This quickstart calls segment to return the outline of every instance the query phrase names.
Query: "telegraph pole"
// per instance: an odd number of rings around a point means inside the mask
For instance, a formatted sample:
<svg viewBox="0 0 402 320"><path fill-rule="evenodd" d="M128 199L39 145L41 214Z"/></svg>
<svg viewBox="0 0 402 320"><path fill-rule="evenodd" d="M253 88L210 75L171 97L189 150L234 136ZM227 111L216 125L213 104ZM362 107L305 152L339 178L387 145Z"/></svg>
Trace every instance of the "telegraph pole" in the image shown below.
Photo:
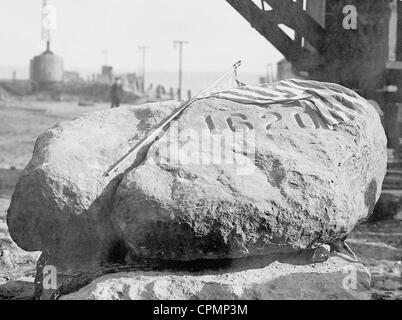
<svg viewBox="0 0 402 320"><path fill-rule="evenodd" d="M177 41L178 40L174 41L174 47L175 49L178 45L179 47L179 83L178 94L178 98L179 102L181 100L182 92L182 64L183 46L184 44L188 44L190 42L186 41L181 41L183 40Z"/></svg>
<svg viewBox="0 0 402 320"><path fill-rule="evenodd" d="M274 73L274 64L270 63L269 62L266 66L266 82L269 83L276 81L273 79L275 78Z"/></svg>
<svg viewBox="0 0 402 320"><path fill-rule="evenodd" d="M102 52L104 59L104 65L107 66L108 64L108 55L109 51L107 50L103 50Z"/></svg>
<svg viewBox="0 0 402 320"><path fill-rule="evenodd" d="M142 51L142 68L141 73L143 81L143 90L145 93L145 87L146 89L145 83L146 65L146 50L150 49L149 48L148 46L139 46L138 49L141 53Z"/></svg>
<svg viewBox="0 0 402 320"><path fill-rule="evenodd" d="M53 32L56 28L56 11L55 7L51 4L49 0L42 0L42 38L46 43L46 52L50 52L50 46L52 35L52 30Z"/></svg>

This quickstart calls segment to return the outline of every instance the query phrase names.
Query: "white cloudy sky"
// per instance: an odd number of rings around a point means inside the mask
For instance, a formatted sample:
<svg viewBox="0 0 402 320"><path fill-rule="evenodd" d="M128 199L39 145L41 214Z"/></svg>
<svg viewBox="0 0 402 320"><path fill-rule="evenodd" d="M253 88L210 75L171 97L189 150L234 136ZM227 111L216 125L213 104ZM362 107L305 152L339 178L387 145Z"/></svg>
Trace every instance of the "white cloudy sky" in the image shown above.
<svg viewBox="0 0 402 320"><path fill-rule="evenodd" d="M190 44L186 46L184 54L184 67L190 71L216 71L225 70L238 58L244 59L243 70L247 72L264 72L266 63L278 61L282 56L224 0L53 0L53 4L57 7L58 19L58 28L55 33L53 50L64 57L67 69L98 69L103 62L102 50L109 49L109 61L116 69L124 71L137 70L140 57L138 50L138 45L147 45L151 47L147 59L148 69L156 71L169 71L176 70L178 62L178 52L173 49L172 40L177 39L189 40ZM44 45L40 40L41 0L0 0L0 65L27 65L30 58L44 50Z"/></svg>

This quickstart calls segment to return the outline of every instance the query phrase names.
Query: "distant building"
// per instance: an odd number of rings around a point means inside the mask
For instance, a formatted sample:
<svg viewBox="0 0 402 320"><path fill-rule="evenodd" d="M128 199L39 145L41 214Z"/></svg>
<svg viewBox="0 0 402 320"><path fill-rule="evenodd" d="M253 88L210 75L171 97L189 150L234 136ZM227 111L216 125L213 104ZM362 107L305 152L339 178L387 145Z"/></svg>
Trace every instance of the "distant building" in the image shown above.
<svg viewBox="0 0 402 320"><path fill-rule="evenodd" d="M122 76L123 82L127 87L128 87L134 92L138 94L144 92L144 84L143 77L139 77L136 73L130 73Z"/></svg>
<svg viewBox="0 0 402 320"><path fill-rule="evenodd" d="M78 72L72 71L65 71L63 74L63 82L66 83L78 82L82 80Z"/></svg>
<svg viewBox="0 0 402 320"><path fill-rule="evenodd" d="M41 85L52 84L60 82L63 80L64 67L64 63L61 57L56 55L48 49L40 55L34 57L30 62L30 80Z"/></svg>
<svg viewBox="0 0 402 320"><path fill-rule="evenodd" d="M296 78L298 77L294 74L291 63L285 59L283 59L277 63L277 79L278 81L287 79Z"/></svg>
<svg viewBox="0 0 402 320"><path fill-rule="evenodd" d="M114 76L113 67L111 66L103 65L102 68L100 77L99 82L106 84L112 84L114 81Z"/></svg>

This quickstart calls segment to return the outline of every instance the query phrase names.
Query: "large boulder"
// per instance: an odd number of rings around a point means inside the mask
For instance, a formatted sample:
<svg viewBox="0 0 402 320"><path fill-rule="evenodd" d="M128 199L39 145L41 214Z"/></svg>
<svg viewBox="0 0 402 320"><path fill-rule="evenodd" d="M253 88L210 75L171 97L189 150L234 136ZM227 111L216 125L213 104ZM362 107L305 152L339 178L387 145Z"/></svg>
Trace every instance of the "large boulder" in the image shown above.
<svg viewBox="0 0 402 320"><path fill-rule="evenodd" d="M23 172L16 186L8 212L7 219L9 230L13 239L19 246L28 251L50 249L52 254L50 263L72 270L96 267L111 255L113 260L113 250L117 250L119 241L103 207L108 205L121 176L108 176L104 174L110 166L124 155L177 107L176 102L143 105L138 107L126 107L85 114L74 120L60 123L46 131L37 139L32 158Z"/></svg>
<svg viewBox="0 0 402 320"><path fill-rule="evenodd" d="M284 105L278 104L265 108L257 105L243 104L223 99L209 98L196 102L174 123L163 137L152 145L147 158L140 166L126 174L117 188L111 216L114 223L125 240L134 258L147 257L175 260L191 260L207 258L237 258L246 256L274 254L280 252L293 252L305 249L316 240L323 243L332 243L344 237L360 222L370 215L379 196L386 169L386 140L379 116L373 107L361 98L361 103L366 106L366 111L357 114L353 120L337 125L331 130L316 110L296 103Z"/></svg>
<svg viewBox="0 0 402 320"><path fill-rule="evenodd" d="M18 245L27 250L51 249L51 263L69 270L93 268L103 264L147 258L183 260L234 258L295 252L305 249L314 242L331 244L344 237L360 222L370 215L379 196L386 169L386 139L378 114L364 99L358 100L367 108L351 121L329 128L315 109L297 104L272 105L268 108L215 98L207 98L193 103L148 150L144 161L130 160L136 163L116 176L106 177L103 173L119 159L178 105L171 103L116 109L85 115L76 120L59 124L39 137L31 160L18 183L8 213L8 223L11 235Z"/></svg>

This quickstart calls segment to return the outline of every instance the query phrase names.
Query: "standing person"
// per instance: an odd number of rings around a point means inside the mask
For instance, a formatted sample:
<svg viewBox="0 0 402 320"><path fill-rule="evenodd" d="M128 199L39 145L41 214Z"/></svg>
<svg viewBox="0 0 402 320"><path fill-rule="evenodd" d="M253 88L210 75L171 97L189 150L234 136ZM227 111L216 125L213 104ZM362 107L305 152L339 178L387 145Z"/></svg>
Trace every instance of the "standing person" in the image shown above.
<svg viewBox="0 0 402 320"><path fill-rule="evenodd" d="M123 94L123 90L121 80L120 78L115 78L115 81L111 88L111 108L119 107L121 102L121 99Z"/></svg>

